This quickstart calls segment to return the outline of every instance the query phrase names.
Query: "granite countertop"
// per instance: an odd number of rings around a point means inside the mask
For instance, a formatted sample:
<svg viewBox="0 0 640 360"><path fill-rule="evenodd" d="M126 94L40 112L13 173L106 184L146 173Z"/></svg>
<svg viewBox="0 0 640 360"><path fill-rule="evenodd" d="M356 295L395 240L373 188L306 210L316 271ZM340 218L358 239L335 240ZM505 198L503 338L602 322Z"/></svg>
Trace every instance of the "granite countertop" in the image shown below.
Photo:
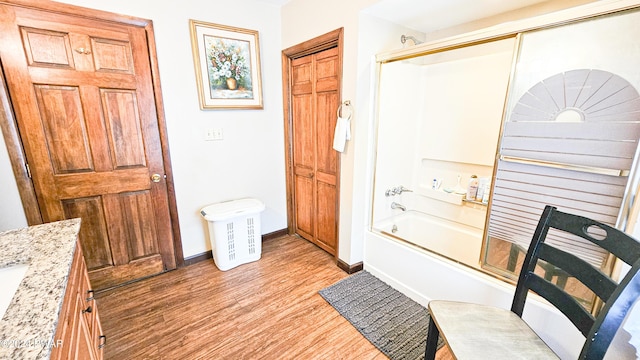
<svg viewBox="0 0 640 360"><path fill-rule="evenodd" d="M69 275L80 225L80 219L73 219L39 225L21 229L0 232L0 268L21 264L28 264L28 269L11 302L0 322L0 359L48 359L55 343L53 339L56 330Z"/></svg>

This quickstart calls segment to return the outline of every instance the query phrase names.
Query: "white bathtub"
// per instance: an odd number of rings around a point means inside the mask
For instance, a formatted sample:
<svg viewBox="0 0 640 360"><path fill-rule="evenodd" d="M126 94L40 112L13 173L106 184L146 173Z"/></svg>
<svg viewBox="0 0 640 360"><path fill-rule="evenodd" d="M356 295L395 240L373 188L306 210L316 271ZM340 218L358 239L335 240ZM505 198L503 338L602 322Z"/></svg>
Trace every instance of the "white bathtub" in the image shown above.
<svg viewBox="0 0 640 360"><path fill-rule="evenodd" d="M411 244L446 257L450 259L475 268L479 268L483 231L470 226L429 215L421 212L409 210L397 215L374 224L374 230L388 237Z"/></svg>

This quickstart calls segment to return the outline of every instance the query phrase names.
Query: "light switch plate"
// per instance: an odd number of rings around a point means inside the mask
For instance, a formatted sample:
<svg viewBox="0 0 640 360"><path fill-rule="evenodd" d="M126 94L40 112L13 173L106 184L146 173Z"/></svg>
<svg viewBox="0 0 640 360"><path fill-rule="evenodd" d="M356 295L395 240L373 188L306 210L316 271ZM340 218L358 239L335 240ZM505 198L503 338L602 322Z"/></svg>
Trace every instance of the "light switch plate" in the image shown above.
<svg viewBox="0 0 640 360"><path fill-rule="evenodd" d="M206 141L223 140L223 129L221 128L208 128L210 129L206 129L205 138Z"/></svg>

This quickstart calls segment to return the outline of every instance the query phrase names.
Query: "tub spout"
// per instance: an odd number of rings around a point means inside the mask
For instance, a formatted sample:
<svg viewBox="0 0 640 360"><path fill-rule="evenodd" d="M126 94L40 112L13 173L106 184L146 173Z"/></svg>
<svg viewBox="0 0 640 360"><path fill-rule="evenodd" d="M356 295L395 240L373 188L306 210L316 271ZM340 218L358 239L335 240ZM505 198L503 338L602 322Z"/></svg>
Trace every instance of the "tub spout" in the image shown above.
<svg viewBox="0 0 640 360"><path fill-rule="evenodd" d="M398 203L394 202L391 203L391 208L394 209L399 209L403 211L406 211L406 207Z"/></svg>

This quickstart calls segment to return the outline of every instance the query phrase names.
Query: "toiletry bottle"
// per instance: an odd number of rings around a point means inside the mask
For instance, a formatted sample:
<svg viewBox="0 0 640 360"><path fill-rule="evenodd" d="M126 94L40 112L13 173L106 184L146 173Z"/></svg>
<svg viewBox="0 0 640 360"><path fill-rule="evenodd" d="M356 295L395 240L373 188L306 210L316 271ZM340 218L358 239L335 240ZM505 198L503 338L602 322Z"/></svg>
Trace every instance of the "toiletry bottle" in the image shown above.
<svg viewBox="0 0 640 360"><path fill-rule="evenodd" d="M477 192L475 198L476 201L481 202L483 197L486 185L489 181L489 178L485 177L480 177L482 178L478 178L478 187Z"/></svg>
<svg viewBox="0 0 640 360"><path fill-rule="evenodd" d="M466 197L467 200L475 200L478 189L478 179L476 175L472 175L470 179L469 180Z"/></svg>
<svg viewBox="0 0 640 360"><path fill-rule="evenodd" d="M485 189L483 194L482 203L487 204L489 200L490 190L490 182L487 182L486 186L485 184Z"/></svg>

